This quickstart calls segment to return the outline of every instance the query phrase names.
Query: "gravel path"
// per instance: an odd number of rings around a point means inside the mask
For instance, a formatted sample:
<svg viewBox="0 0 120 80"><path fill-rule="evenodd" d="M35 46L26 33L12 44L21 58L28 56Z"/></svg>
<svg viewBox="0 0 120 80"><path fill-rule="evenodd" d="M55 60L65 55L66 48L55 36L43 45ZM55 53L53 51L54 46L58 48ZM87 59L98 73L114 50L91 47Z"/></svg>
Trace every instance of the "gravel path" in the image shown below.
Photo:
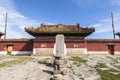
<svg viewBox="0 0 120 80"><path fill-rule="evenodd" d="M44 64L39 64L38 61L42 59L40 58L34 58L36 59L32 60L29 61L25 64L14 65L10 67L6 67L0 68L0 80L49 80L51 76L47 71L52 71L53 69L52 68L47 66Z"/></svg>
<svg viewBox="0 0 120 80"><path fill-rule="evenodd" d="M4 67L0 68L0 80L50 80L51 76L52 78L51 72L53 71L53 67L49 66L48 65L39 63L38 61L45 59L47 58L45 57L32 57L35 58L31 60L26 62L27 63L14 65L10 67ZM70 61L70 63L72 66L72 67L68 69L70 69L70 73L68 75L65 80L101 80L100 76L97 72L95 68L95 65L97 65L97 63L105 63L108 67L113 68L120 70L120 69L117 68L112 65L112 64L116 65L120 65L120 57L116 57L117 56L113 57L87 57L83 58L87 60L87 62L85 63L81 63L81 65L80 66L74 65L72 61ZM5 59L0 61L1 63L5 61ZM6 61L11 60L13 59L6 59Z"/></svg>

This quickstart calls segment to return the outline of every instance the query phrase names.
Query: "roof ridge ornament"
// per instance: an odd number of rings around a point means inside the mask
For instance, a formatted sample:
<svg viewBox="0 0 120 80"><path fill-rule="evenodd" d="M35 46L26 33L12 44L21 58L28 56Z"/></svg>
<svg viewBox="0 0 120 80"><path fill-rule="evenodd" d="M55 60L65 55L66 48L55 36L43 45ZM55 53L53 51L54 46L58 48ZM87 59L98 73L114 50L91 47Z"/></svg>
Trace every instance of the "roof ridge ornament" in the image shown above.
<svg viewBox="0 0 120 80"><path fill-rule="evenodd" d="M79 31L80 27L80 24L79 23L75 24L77 25Z"/></svg>
<svg viewBox="0 0 120 80"><path fill-rule="evenodd" d="M63 24L58 24L58 28L63 28Z"/></svg>
<svg viewBox="0 0 120 80"><path fill-rule="evenodd" d="M42 22L40 26L43 26L45 24L43 23Z"/></svg>

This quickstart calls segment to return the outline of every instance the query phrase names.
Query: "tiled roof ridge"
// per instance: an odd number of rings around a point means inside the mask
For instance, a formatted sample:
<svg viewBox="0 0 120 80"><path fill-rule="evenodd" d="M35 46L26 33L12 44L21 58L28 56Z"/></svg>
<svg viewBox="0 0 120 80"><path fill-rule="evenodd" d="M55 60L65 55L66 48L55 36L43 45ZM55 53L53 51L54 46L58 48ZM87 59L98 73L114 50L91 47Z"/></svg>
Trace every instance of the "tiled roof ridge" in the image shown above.
<svg viewBox="0 0 120 80"><path fill-rule="evenodd" d="M94 38L96 39L84 39L87 41L120 41L120 39L100 39Z"/></svg>
<svg viewBox="0 0 120 80"><path fill-rule="evenodd" d="M7 39L0 39L0 41L29 41L34 39L24 38L9 38Z"/></svg>
<svg viewBox="0 0 120 80"><path fill-rule="evenodd" d="M0 34L5 34L2 32L0 32Z"/></svg>
<svg viewBox="0 0 120 80"><path fill-rule="evenodd" d="M120 35L120 32L117 32L116 35Z"/></svg>

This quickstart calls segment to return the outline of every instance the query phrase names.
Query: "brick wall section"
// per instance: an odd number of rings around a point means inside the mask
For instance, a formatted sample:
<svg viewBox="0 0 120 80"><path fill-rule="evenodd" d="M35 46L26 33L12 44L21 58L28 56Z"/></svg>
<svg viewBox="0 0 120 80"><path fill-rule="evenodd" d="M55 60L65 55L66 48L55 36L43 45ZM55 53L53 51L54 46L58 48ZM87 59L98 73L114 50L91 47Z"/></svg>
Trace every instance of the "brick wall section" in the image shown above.
<svg viewBox="0 0 120 80"><path fill-rule="evenodd" d="M120 41L119 39L113 40L115 39L86 39L84 40L67 40L65 41L66 45L66 46L69 50L71 48L75 48L74 45L74 44L78 44L78 47L75 49L80 48L84 48L85 50L85 47L88 52L91 51L97 51L97 52L101 51L105 52L103 51L108 51L108 46L105 45L109 43L115 44L114 48L116 52L117 51L120 52ZM55 40L47 40L33 39L35 40L29 39L26 40L22 39L8 39L6 40L0 40L0 51L5 51L6 45L7 44L13 44L13 51L33 51L33 48L42 48L42 46L40 45L45 44L46 46L45 48L53 49L54 47Z"/></svg>
<svg viewBox="0 0 120 80"><path fill-rule="evenodd" d="M42 40L36 39L35 38L33 47L36 48L43 48L41 46L42 44L46 44L46 48L54 48L55 40ZM69 48L74 48L74 45L77 44L78 44L78 48L85 48L85 41L83 40L67 40L66 42L65 40L66 47Z"/></svg>
<svg viewBox="0 0 120 80"><path fill-rule="evenodd" d="M32 51L33 49L33 43L31 42L22 42L16 43L16 42L12 44L14 44L13 49L13 51Z"/></svg>
<svg viewBox="0 0 120 80"><path fill-rule="evenodd" d="M107 51L108 50L108 46L106 46L106 43L98 42L87 42L87 51Z"/></svg>
<svg viewBox="0 0 120 80"><path fill-rule="evenodd" d="M54 48L54 45L55 41L53 40L43 40L35 39L33 44L33 48L42 48L42 46L40 45L45 44L46 48Z"/></svg>
<svg viewBox="0 0 120 80"><path fill-rule="evenodd" d="M32 51L33 49L33 41L31 40L23 40L19 39L15 40L17 39L13 40L14 39L10 40L12 39L8 40L4 40L0 41L0 51L5 51L6 45L11 44L13 45L13 51Z"/></svg>
<svg viewBox="0 0 120 80"><path fill-rule="evenodd" d="M66 40L68 41L65 41L67 49L68 48L74 48L74 44L75 46L77 43L78 47L79 48L85 48L86 44L85 46L85 41L83 40L72 40L74 41L70 40Z"/></svg>
<svg viewBox="0 0 120 80"><path fill-rule="evenodd" d="M87 50L90 51L108 51L108 46L105 46L109 43L114 44L116 45L114 47L115 51L120 51L120 40L119 39L113 40L115 39L93 39L89 40L86 40L87 46Z"/></svg>
<svg viewBox="0 0 120 80"><path fill-rule="evenodd" d="M119 43L115 43L114 49L116 50L114 51L120 51L120 41Z"/></svg>
<svg viewBox="0 0 120 80"><path fill-rule="evenodd" d="M0 51L4 51L5 49L5 43L1 43L0 41Z"/></svg>
<svg viewBox="0 0 120 80"><path fill-rule="evenodd" d="M66 40L65 43L67 48L75 48L74 45L77 44L78 44L78 48L87 48L87 51L108 51L108 46L105 46L109 43L115 44L114 49L115 47L115 51L120 51L120 40L105 39L87 39L85 40ZM37 48L43 48L41 46L42 44L46 44L46 48L53 48L54 46L55 40L39 40L35 39L34 42L34 46L32 47Z"/></svg>

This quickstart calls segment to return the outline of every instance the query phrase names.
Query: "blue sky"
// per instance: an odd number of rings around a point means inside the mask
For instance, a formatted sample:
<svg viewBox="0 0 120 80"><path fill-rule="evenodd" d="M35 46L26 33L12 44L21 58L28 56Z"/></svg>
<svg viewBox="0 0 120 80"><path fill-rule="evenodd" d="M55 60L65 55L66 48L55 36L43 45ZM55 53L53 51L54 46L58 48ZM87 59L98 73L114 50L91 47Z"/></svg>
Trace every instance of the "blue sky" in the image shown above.
<svg viewBox="0 0 120 80"><path fill-rule="evenodd" d="M10 38L32 38L32 36L31 36L24 31L24 28L27 27L38 27L41 23L48 24L60 24L58 23L67 24L73 24L80 23L81 27L95 27L96 31L94 33L87 37L88 38L113 38L111 23L111 14L109 13L113 12L114 16L114 18L115 28L116 32L120 31L120 0L0 0L0 31L3 32L4 32L4 28L5 12L9 13L8 14L8 20L7 37ZM116 37L118 38L117 35Z"/></svg>

